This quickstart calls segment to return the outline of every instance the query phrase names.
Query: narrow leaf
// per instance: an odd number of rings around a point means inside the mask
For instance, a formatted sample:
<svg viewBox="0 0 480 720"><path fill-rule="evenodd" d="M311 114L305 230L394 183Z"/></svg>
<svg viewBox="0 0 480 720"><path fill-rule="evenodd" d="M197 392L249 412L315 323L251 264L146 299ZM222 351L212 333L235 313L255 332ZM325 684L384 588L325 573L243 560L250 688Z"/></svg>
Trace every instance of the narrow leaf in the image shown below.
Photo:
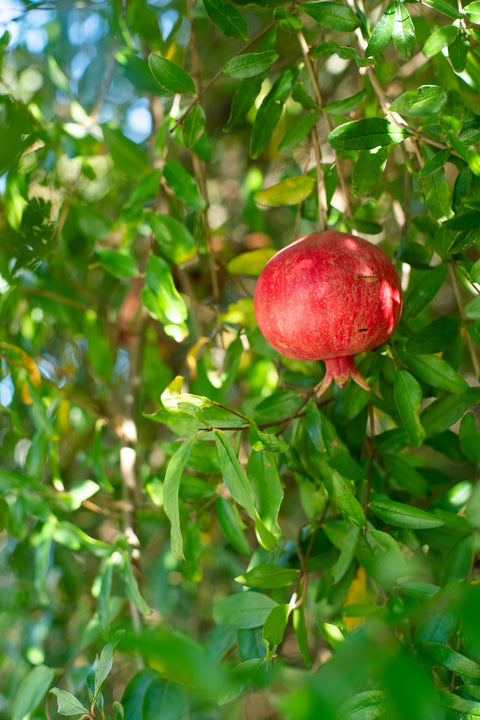
<svg viewBox="0 0 480 720"><path fill-rule="evenodd" d="M206 117L202 106L198 103L196 103L189 113L185 117L183 121L182 128L184 143L187 148L193 149L201 137L204 131L206 123Z"/></svg>
<svg viewBox="0 0 480 720"><path fill-rule="evenodd" d="M319 114L315 112L304 116L295 122L279 143L278 148L280 152L287 152L298 146L311 131L315 125Z"/></svg>
<svg viewBox="0 0 480 720"><path fill-rule="evenodd" d="M175 93L195 95L196 91L195 84L192 78L186 70L170 60L157 53L151 53L148 58L148 63L153 76L159 85L170 92Z"/></svg>
<svg viewBox="0 0 480 720"><path fill-rule="evenodd" d="M264 51L256 53L245 53L228 61L225 66L224 72L236 78L250 78L263 72L278 60L279 55L274 51Z"/></svg>
<svg viewBox="0 0 480 720"><path fill-rule="evenodd" d="M289 586L297 580L300 571L296 569L285 568L271 563L266 563L254 567L245 573L235 578L235 581L247 587L257 587L271 589L281 587Z"/></svg>
<svg viewBox="0 0 480 720"><path fill-rule="evenodd" d="M139 179L151 171L151 168L146 157L135 142L124 136L119 129L103 125L102 130L104 139L114 163L121 171L130 177Z"/></svg>
<svg viewBox="0 0 480 720"><path fill-rule="evenodd" d="M411 289L409 288L405 300L403 315L404 319L414 319L428 303L432 300L443 285L445 281L448 271L447 265L443 264L424 272L418 274L416 282Z"/></svg>
<svg viewBox="0 0 480 720"><path fill-rule="evenodd" d="M413 23L409 13L402 0L395 0L395 15L392 35L396 49L402 57L407 58L411 57L415 44L415 31Z"/></svg>
<svg viewBox="0 0 480 720"><path fill-rule="evenodd" d="M219 497L216 501L216 510L218 521L227 539L242 554L248 556L252 554L245 532L246 527L241 518L236 506L223 497Z"/></svg>
<svg viewBox="0 0 480 720"><path fill-rule="evenodd" d="M365 51L365 55L368 56L374 55L382 51L389 41L392 36L395 20L395 6L393 2L388 5L371 34Z"/></svg>
<svg viewBox="0 0 480 720"><path fill-rule="evenodd" d="M365 523L365 517L362 507L352 491L350 482L339 475L338 471L332 471L332 482L335 499L335 501L343 516L350 521L356 526L360 528L364 527Z"/></svg>
<svg viewBox="0 0 480 720"><path fill-rule="evenodd" d="M340 554L332 569L332 575L335 583L339 582L344 576L352 563L356 553L361 533L361 527L353 525L350 529L341 548Z"/></svg>
<svg viewBox="0 0 480 720"><path fill-rule="evenodd" d="M460 675L480 679L480 665L474 661L455 651L445 645L434 642L421 641L417 643L417 648L431 660L435 665L439 665L455 672Z"/></svg>
<svg viewBox="0 0 480 720"><path fill-rule="evenodd" d="M248 512L251 518L255 518L255 509L252 488L248 479L224 432L215 429L214 434L218 453L221 472L226 486L235 501Z"/></svg>
<svg viewBox="0 0 480 720"><path fill-rule="evenodd" d="M433 354L405 355L402 356L405 362L412 371L421 379L434 387L451 392L463 392L469 388L467 383L444 359Z"/></svg>
<svg viewBox="0 0 480 720"><path fill-rule="evenodd" d="M377 496L369 505L370 510L378 517L386 523L399 527L404 527L412 529L429 529L438 527L444 524L443 520L424 510L391 500L386 497Z"/></svg>
<svg viewBox="0 0 480 720"><path fill-rule="evenodd" d="M191 437L182 443L169 462L166 473L163 490L163 501L165 513L169 519L171 524L171 548L174 555L180 559L184 559L183 544L183 540L181 531L178 499L180 482L185 465L189 457L195 441L196 437Z"/></svg>
<svg viewBox="0 0 480 720"><path fill-rule="evenodd" d="M412 447L419 447L422 443L425 436L425 431L420 421L419 414L419 408L422 397L421 387L415 378L407 370L400 370L395 373L394 384L394 393L395 401L400 417L409 437L409 442Z"/></svg>

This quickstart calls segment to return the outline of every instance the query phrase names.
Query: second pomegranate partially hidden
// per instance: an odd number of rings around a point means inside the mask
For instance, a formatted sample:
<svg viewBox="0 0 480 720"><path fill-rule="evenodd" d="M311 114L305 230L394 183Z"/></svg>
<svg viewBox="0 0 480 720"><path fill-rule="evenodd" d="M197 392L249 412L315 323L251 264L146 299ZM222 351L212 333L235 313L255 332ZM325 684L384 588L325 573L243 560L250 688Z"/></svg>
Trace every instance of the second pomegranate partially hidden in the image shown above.
<svg viewBox="0 0 480 720"><path fill-rule="evenodd" d="M285 357L300 360L325 360L326 374L317 391L322 393L334 379L342 388L350 377L367 390L369 386L356 369L353 356L358 353L375 348L387 340L394 330L400 318L402 307L402 296L400 280L392 262L381 248L355 235L331 231L305 236L281 250L268 261L258 279L254 297L255 313L260 330L269 343Z"/></svg>

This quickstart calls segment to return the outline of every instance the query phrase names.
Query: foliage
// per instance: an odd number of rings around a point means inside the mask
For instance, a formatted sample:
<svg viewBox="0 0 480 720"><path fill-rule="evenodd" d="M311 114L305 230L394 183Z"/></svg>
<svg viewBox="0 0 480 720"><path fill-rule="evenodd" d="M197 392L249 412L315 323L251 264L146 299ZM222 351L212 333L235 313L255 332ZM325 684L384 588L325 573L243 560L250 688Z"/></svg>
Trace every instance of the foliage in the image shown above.
<svg viewBox="0 0 480 720"><path fill-rule="evenodd" d="M12 17L0 41L0 296L1 512L0 717L10 720L73 717L119 720L247 718L445 720L480 716L480 643L478 570L479 486L480 204L480 3L328 0L293 3L235 0L17 0L5 4ZM371 392L352 384L315 396L324 365L281 358L260 336L253 313L254 279L273 252L303 235L326 227L356 232L382 245L397 264L405 290L403 319L388 344L357 359Z"/></svg>

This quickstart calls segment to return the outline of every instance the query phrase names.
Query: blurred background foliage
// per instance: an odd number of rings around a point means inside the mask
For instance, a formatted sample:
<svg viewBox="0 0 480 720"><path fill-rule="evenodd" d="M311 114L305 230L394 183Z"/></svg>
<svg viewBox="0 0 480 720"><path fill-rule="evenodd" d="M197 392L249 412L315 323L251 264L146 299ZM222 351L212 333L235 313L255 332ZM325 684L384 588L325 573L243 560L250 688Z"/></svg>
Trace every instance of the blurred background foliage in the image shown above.
<svg viewBox="0 0 480 720"><path fill-rule="evenodd" d="M70 716L135 720L269 719L446 720L480 716L480 640L477 554L480 522L479 466L480 176L480 3L377 1L282 3L266 0L3 0L0 10L0 559L0 718L19 720ZM325 227L358 233L383 247L395 261L405 290L404 316L389 344L358 359L372 392L351 384L316 398L314 388L324 374L322 363L300 363L279 356L261 337L252 311L254 280L272 253L301 236Z"/></svg>

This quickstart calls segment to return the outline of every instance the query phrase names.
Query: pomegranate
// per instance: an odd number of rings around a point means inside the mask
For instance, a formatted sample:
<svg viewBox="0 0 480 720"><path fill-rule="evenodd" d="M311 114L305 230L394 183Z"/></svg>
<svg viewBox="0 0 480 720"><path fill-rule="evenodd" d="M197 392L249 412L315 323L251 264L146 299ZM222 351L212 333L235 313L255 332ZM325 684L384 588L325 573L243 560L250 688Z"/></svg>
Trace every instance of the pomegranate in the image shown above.
<svg viewBox="0 0 480 720"><path fill-rule="evenodd" d="M254 310L260 330L269 343L279 352L288 358L305 361L324 360L326 368L325 376L317 387L317 394L324 392L333 380L343 388L350 377L367 391L371 389L355 367L354 355L374 348L386 341L395 329L401 315L402 299L400 280L392 262L381 248L355 235L334 231L310 234L298 240L275 254L267 263L259 276L254 295Z"/></svg>

